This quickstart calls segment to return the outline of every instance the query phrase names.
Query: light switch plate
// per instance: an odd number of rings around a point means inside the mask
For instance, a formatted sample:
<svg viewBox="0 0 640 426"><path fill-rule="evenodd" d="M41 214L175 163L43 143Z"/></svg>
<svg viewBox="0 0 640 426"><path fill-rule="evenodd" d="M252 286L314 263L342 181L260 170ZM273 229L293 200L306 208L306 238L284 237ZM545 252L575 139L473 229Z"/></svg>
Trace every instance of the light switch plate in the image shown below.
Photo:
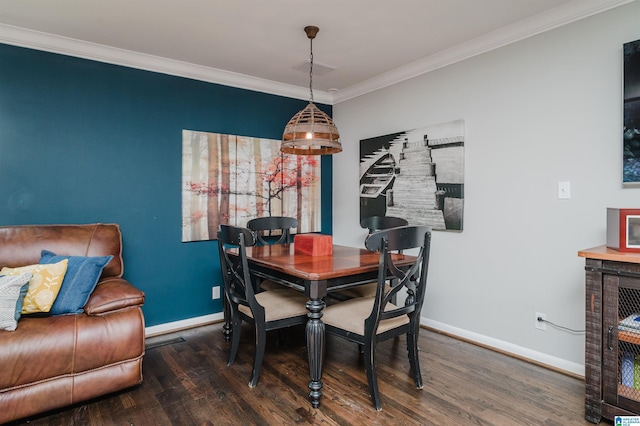
<svg viewBox="0 0 640 426"><path fill-rule="evenodd" d="M570 189L570 182L568 181L560 181L562 182L558 182L558 199L569 199L571 198Z"/></svg>

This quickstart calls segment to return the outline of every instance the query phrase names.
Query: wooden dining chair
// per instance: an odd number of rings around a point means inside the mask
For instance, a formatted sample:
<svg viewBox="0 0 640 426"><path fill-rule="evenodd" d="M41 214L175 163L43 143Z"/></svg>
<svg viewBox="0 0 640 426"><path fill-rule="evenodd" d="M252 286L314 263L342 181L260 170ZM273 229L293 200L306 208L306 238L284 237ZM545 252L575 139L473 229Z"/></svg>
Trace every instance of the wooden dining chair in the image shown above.
<svg viewBox="0 0 640 426"><path fill-rule="evenodd" d="M360 225L363 228L368 228L370 234L377 231L401 226L407 226L408 222L406 219L397 217L389 216L371 216L361 220Z"/></svg>
<svg viewBox="0 0 640 426"><path fill-rule="evenodd" d="M282 244L289 244L291 241L291 228L298 228L298 222L296 218L281 216L271 216L267 217L254 218L247 222L247 227L253 231L256 236L258 243L263 245ZM265 290L282 288L282 285L270 280L263 280L256 284L258 289Z"/></svg>
<svg viewBox="0 0 640 426"><path fill-rule="evenodd" d="M368 228L370 236L374 232L395 227L408 225L408 221L402 218L390 216L372 216L364 219L360 222L361 228ZM332 297L342 300L358 297L370 297L375 295L377 286L376 283L371 283L354 287L339 291L333 294Z"/></svg>
<svg viewBox="0 0 640 426"><path fill-rule="evenodd" d="M339 336L362 346L364 350L364 361L369 389L373 404L377 410L381 410L381 403L377 382L375 349L378 342L406 334L407 346L411 370L415 380L416 388L421 389L423 385L419 362L418 343L420 316L426 287L431 237L431 229L426 226L406 226L375 232L366 239L365 245L370 250L380 250L380 256L376 296L367 298L356 298L328 306L324 309L322 318L327 333ZM400 251L419 248L419 253L415 262L409 267L397 267L391 255ZM394 305L391 299L401 291L406 291L406 300L403 307Z"/></svg>
<svg viewBox="0 0 640 426"><path fill-rule="evenodd" d="M298 228L298 222L296 218L281 216L270 216L266 217L254 218L247 222L247 228L248 228L254 231L258 242L263 245L272 244L286 244L290 243L291 235L291 228Z"/></svg>
<svg viewBox="0 0 640 426"><path fill-rule="evenodd" d="M255 235L250 229L221 224L218 233L218 245L223 278L224 292L229 308L231 327L231 348L228 365L233 365L239 347L242 325L242 321L252 324L255 330L255 340L256 344L254 362L251 378L249 384L250 388L256 386L261 368L265 351L267 332L306 323L307 319L307 311L306 306L307 298L304 294L285 287L261 292L256 294L252 286L246 253L246 247L256 245ZM232 256L226 251L231 248L237 248L238 256Z"/></svg>

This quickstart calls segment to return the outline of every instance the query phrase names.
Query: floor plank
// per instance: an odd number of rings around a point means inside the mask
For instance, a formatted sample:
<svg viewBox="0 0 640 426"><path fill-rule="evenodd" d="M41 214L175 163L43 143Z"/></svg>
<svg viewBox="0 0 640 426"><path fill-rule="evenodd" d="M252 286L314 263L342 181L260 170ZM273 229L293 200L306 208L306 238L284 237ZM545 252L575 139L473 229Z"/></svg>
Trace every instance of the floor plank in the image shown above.
<svg viewBox="0 0 640 426"><path fill-rule="evenodd" d="M285 342L277 343L278 333L270 334L260 379L255 389L248 386L253 360L253 331L245 325L237 360L233 366L226 366L230 343L223 340L222 323L149 339L143 366L144 382L137 387L68 408L15 422L14 425L293 425L389 425L591 425L584 418L584 381L422 328L420 338L420 359L424 388L417 390L411 376L404 338L384 342L378 345L378 374L383 410L378 413L371 404L362 358L356 345L332 336L327 337L327 355L323 374L324 394L320 408L312 409L307 396L309 377L303 327L287 330Z"/></svg>

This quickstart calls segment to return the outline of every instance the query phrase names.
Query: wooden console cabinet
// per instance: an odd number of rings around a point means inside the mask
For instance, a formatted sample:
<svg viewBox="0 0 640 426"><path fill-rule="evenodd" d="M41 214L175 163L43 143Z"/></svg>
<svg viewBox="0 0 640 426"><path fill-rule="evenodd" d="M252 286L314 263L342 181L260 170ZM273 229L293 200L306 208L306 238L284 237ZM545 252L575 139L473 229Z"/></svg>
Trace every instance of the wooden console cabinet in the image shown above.
<svg viewBox="0 0 640 426"><path fill-rule="evenodd" d="M585 347L585 418L594 423L599 423L602 417L612 420L617 415L640 415L640 321L635 321L636 315L640 318L640 253L625 253L602 246L578 251L579 256L586 258L586 324Z"/></svg>

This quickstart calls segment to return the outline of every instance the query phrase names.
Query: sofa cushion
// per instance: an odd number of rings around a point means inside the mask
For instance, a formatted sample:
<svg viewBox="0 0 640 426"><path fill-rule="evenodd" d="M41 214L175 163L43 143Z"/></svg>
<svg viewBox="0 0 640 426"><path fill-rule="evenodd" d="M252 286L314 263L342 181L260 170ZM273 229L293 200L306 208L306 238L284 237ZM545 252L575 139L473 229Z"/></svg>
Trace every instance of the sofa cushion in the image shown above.
<svg viewBox="0 0 640 426"><path fill-rule="evenodd" d="M79 313L83 312L83 308L95 288L105 266L113 259L113 255L95 257L77 256L59 256L54 253L47 250L42 250L40 264L49 264L56 263L62 260L68 260L68 266L59 294L54 302L50 312L54 315L62 314Z"/></svg>
<svg viewBox="0 0 640 426"><path fill-rule="evenodd" d="M0 401L8 389L16 389L36 383L47 382L60 377L72 377L76 374L98 370L106 366L141 357L144 352L144 329L141 309L128 309L101 316L89 316L85 314L63 315L40 317L22 317L15 332L0 331L0 364L2 368L0 376ZM94 387L98 389L109 385L100 381L94 382ZM73 390L73 380L70 387L63 392L67 397ZM0 420L4 407L0 402Z"/></svg>
<svg viewBox="0 0 640 426"><path fill-rule="evenodd" d="M20 317L22 304L22 300L26 294L32 273L25 273L17 276L0 276L0 330L14 331L17 326L17 321Z"/></svg>
<svg viewBox="0 0 640 426"><path fill-rule="evenodd" d="M37 313L41 312L48 313L51 309L60 289L67 268L68 260L64 259L56 263L47 265L39 264L32 265L14 268L5 267L0 270L0 275L16 276L29 272L34 275L29 282L29 289L24 299L22 311L23 314Z"/></svg>
<svg viewBox="0 0 640 426"><path fill-rule="evenodd" d="M41 250L46 249L59 255L92 256L99 256L114 255L113 260L103 269L103 277L117 276L121 277L123 273L122 244L122 238L120 227L116 224L103 224L64 225L34 225L12 226L0 226L0 267L18 267L26 265L37 264L41 257Z"/></svg>

